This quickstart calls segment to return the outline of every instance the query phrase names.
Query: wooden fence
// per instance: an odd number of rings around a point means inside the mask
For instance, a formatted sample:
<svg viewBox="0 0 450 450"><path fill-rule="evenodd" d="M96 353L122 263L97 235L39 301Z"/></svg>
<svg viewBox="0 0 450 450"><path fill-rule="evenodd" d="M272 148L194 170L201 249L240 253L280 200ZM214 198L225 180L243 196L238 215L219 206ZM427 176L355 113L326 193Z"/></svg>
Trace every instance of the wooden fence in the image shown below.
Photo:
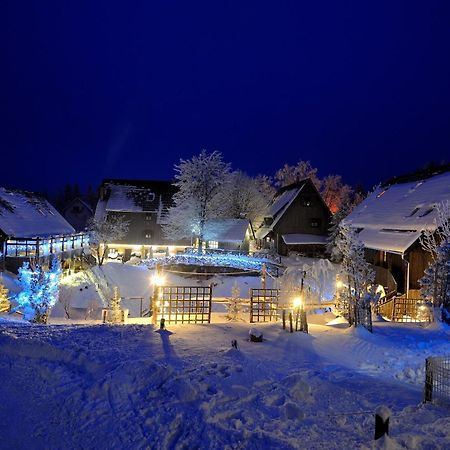
<svg viewBox="0 0 450 450"><path fill-rule="evenodd" d="M280 291L277 289L250 289L250 323L259 322L269 322L278 320L278 306Z"/></svg>
<svg viewBox="0 0 450 450"><path fill-rule="evenodd" d="M432 322L433 316L431 307L423 300L415 298L409 298L402 296L400 296L380 301L376 306L377 313L391 321L405 323Z"/></svg>

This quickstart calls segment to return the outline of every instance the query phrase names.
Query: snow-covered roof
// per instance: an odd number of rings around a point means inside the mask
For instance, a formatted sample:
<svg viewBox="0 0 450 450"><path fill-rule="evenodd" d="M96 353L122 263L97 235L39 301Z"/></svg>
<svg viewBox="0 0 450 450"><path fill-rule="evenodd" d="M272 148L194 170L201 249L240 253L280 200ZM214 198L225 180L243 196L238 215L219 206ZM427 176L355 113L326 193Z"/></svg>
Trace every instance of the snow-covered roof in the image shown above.
<svg viewBox="0 0 450 450"><path fill-rule="evenodd" d="M436 204L450 199L450 171L433 177L418 181L396 184L386 187L379 187L370 195L346 218L345 222L355 228L362 229L359 236L367 248L403 253L417 240L423 230L435 230Z"/></svg>
<svg viewBox="0 0 450 450"><path fill-rule="evenodd" d="M327 244L327 236L320 235L304 234L285 234L281 236L283 240L287 245L306 245L323 244Z"/></svg>
<svg viewBox="0 0 450 450"><path fill-rule="evenodd" d="M0 188L0 230L6 235L10 237L23 238L33 238L64 234L71 234L76 231L53 206L45 199L33 193L23 191L11 190Z"/></svg>
<svg viewBox="0 0 450 450"><path fill-rule="evenodd" d="M205 225L205 231L204 238L209 241L226 242L240 242L244 241L247 230L249 226L249 221L246 219L230 219L226 218L224 219L219 219L209 220Z"/></svg>
<svg viewBox="0 0 450 450"><path fill-rule="evenodd" d="M257 239L264 239L271 231L271 227L263 226L262 225L255 233L256 240Z"/></svg>

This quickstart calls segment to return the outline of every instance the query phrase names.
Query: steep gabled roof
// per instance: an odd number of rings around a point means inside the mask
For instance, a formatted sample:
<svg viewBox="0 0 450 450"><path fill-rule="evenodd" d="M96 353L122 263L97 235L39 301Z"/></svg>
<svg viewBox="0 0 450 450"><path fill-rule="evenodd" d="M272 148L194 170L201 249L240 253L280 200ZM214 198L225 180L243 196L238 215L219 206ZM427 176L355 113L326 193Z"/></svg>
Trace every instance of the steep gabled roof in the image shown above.
<svg viewBox="0 0 450 450"><path fill-rule="evenodd" d="M436 230L436 204L450 199L450 171L429 178L403 183L398 183L378 188L363 201L344 221L360 231L359 236L367 248L403 253L419 238L422 230Z"/></svg>
<svg viewBox="0 0 450 450"><path fill-rule="evenodd" d="M243 242L248 228L250 224L248 219L242 219L224 218L222 219L215 219L207 221L205 225L205 231L204 238L209 241L226 242Z"/></svg>
<svg viewBox="0 0 450 450"><path fill-rule="evenodd" d="M30 192L0 188L0 229L6 236L20 238L33 238L64 234L71 234L76 231L53 206L45 199L35 194Z"/></svg>

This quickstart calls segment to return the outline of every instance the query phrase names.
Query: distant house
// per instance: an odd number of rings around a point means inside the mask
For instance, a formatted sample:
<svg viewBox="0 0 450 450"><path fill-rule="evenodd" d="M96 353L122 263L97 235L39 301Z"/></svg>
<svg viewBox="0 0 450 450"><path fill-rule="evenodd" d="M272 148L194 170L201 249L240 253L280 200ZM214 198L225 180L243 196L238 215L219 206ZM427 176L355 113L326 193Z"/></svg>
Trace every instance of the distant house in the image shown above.
<svg viewBox="0 0 450 450"><path fill-rule="evenodd" d="M68 222L74 227L76 231L84 231L86 228L88 220L93 217L94 213L93 209L89 206L87 202L78 197L76 197L64 208L63 215Z"/></svg>
<svg viewBox="0 0 450 450"><path fill-rule="evenodd" d="M52 255L57 255L64 261L80 255L84 250L89 251L89 236L85 233L76 233L74 229L48 201L34 193L16 190L10 190L0 187L0 247L2 268L16 272L24 261L37 260L44 262Z"/></svg>
<svg viewBox="0 0 450 450"><path fill-rule="evenodd" d="M100 192L95 214L96 219L114 215L120 215L130 222L129 230L126 236L118 242L109 243L109 248L111 252L122 255L124 260L128 260L133 253L144 257L154 253L163 252L169 254L174 254L184 249L191 241L171 241L165 238L161 225L172 202L172 198L176 190L175 186L169 181L136 180L122 179L105 179L100 188Z"/></svg>
<svg viewBox="0 0 450 450"><path fill-rule="evenodd" d="M254 239L254 233L250 221L246 219L222 218L224 219L216 219L207 221L205 225L205 244L208 249L226 250L237 251L245 253L249 252L250 241Z"/></svg>
<svg viewBox="0 0 450 450"><path fill-rule="evenodd" d="M272 202L264 213L264 221L262 226L255 232L259 247L273 250L282 255L287 255L289 251L295 251L311 256L323 253L325 248L331 216L331 212L323 200L320 194L310 179L306 179L284 187L277 192Z"/></svg>
<svg viewBox="0 0 450 450"><path fill-rule="evenodd" d="M430 254L422 249L419 239L423 230L435 230L436 204L446 200L450 200L450 171L441 174L411 181L407 179L398 181L383 187L379 187L360 204L355 209L345 220L350 226L357 229L359 237L365 245L367 260L377 266L390 270L397 284L397 291L408 295L410 290L416 290L420 288L419 281L430 261ZM383 280L378 280L381 285Z"/></svg>

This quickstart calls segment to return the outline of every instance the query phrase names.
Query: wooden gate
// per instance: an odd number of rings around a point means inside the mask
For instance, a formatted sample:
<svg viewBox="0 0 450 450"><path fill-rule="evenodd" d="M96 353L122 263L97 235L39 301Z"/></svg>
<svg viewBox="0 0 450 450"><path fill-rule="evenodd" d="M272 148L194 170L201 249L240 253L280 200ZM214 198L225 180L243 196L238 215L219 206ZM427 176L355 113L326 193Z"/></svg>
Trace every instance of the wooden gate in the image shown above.
<svg viewBox="0 0 450 450"><path fill-rule="evenodd" d="M168 323L174 324L181 323L211 323L212 287L172 286L161 286L156 288L155 299L156 322L163 318Z"/></svg>
<svg viewBox="0 0 450 450"><path fill-rule="evenodd" d="M250 323L259 322L267 322L276 321L278 318L278 304L280 291L277 289L250 289Z"/></svg>

